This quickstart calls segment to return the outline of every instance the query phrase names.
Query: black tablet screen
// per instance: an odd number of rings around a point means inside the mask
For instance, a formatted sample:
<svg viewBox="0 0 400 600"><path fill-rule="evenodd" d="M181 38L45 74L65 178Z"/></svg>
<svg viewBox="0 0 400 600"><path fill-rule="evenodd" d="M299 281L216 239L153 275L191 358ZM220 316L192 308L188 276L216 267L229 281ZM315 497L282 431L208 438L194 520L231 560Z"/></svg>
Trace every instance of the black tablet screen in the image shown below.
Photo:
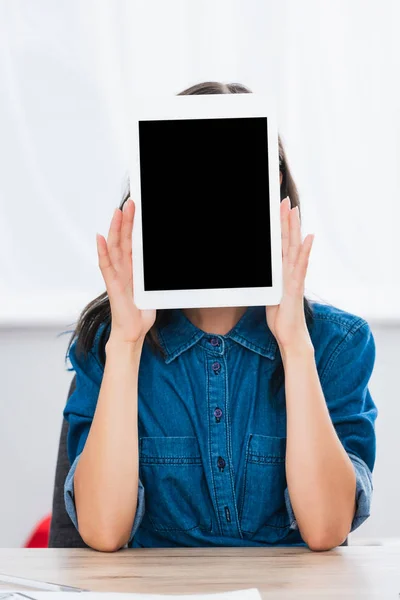
<svg viewBox="0 0 400 600"><path fill-rule="evenodd" d="M263 287L272 286L270 232L267 117L251 118L224 118L140 121L139 128L144 277L144 291Z"/></svg>

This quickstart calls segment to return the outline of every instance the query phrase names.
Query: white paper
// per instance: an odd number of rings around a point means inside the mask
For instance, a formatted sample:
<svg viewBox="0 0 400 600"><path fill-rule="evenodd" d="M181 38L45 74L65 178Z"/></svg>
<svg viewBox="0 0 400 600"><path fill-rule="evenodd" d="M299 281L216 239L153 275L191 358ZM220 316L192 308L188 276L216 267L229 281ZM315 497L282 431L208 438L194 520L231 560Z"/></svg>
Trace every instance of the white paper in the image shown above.
<svg viewBox="0 0 400 600"><path fill-rule="evenodd" d="M35 600L83 600L82 595L90 594L90 600L262 600L258 589L252 588L253 589L237 590L228 592L199 594L174 595L168 594L126 593L85 592L81 593L69 592L34 592L30 591L25 594ZM19 596L17 594L14 600L18 600Z"/></svg>

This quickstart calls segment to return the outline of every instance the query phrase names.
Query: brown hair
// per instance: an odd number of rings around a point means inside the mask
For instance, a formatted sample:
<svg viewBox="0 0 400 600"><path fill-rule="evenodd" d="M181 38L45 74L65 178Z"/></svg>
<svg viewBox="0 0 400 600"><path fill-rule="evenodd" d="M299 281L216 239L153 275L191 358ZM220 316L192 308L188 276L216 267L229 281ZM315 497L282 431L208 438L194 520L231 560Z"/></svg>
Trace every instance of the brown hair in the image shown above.
<svg viewBox="0 0 400 600"><path fill-rule="evenodd" d="M107 292L104 292L85 307L81 314L69 343L68 349L76 337L77 339L77 351L87 354L93 345L96 334L100 326L105 324L99 344L99 353L101 361L105 365L105 345L108 338L111 325L111 311ZM250 89L240 83L223 83L210 81L196 84L181 92L177 95L235 94L240 93L251 93ZM285 151L280 136L278 136L279 156L279 167L282 174L281 192L280 196L282 201L286 196L290 197L292 207L298 206L300 211L299 194L289 168ZM157 333L158 328L168 320L171 310L158 310L155 323L147 335L147 340L154 349L162 352ZM304 297L304 306L308 323L312 318L312 312L308 301ZM129 181L127 188L119 207L121 209L130 196ZM282 381L283 371L280 367L280 377L273 378L278 384Z"/></svg>

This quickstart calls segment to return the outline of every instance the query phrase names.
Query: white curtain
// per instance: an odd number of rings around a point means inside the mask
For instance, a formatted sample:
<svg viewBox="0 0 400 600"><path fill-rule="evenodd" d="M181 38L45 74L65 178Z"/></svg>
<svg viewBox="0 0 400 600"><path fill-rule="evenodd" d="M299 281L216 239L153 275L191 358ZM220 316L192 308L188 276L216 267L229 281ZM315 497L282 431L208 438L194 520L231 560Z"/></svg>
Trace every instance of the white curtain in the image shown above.
<svg viewBox="0 0 400 600"><path fill-rule="evenodd" d="M316 235L307 284L308 294L370 319L400 319L400 275L398 243L400 211L400 97L399 88L400 58L400 4L398 0L142 0L1 0L0 11L0 324L57 322L63 325L75 321L84 304L105 289L97 265L95 231L106 233L113 210L122 196L127 172L129 133L126 123L128 104L135 94L174 94L202 80L240 81L256 92L272 93L277 98L279 127L302 202L304 234L313 231Z"/></svg>

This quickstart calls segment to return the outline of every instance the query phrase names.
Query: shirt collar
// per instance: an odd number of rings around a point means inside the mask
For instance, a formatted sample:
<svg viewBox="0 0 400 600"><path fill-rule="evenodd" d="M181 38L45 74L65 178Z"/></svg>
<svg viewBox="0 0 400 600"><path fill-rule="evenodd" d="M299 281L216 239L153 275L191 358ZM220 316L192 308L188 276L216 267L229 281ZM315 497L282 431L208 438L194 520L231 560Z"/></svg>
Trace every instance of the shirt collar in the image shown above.
<svg viewBox="0 0 400 600"><path fill-rule="evenodd" d="M274 360L278 344L267 324L266 317L266 310L264 306L258 306L254 307L249 307L242 317L233 329L228 333L226 337L230 338L248 349L253 351L264 357Z"/></svg>
<svg viewBox="0 0 400 600"><path fill-rule="evenodd" d="M277 342L267 324L266 319L265 307L249 307L234 328L223 337L231 339L246 348L262 356L273 360L276 354ZM164 350L166 363L170 363L179 355L194 345L207 334L192 323L180 309L172 309L168 314L163 324L159 327L158 332L161 344Z"/></svg>

